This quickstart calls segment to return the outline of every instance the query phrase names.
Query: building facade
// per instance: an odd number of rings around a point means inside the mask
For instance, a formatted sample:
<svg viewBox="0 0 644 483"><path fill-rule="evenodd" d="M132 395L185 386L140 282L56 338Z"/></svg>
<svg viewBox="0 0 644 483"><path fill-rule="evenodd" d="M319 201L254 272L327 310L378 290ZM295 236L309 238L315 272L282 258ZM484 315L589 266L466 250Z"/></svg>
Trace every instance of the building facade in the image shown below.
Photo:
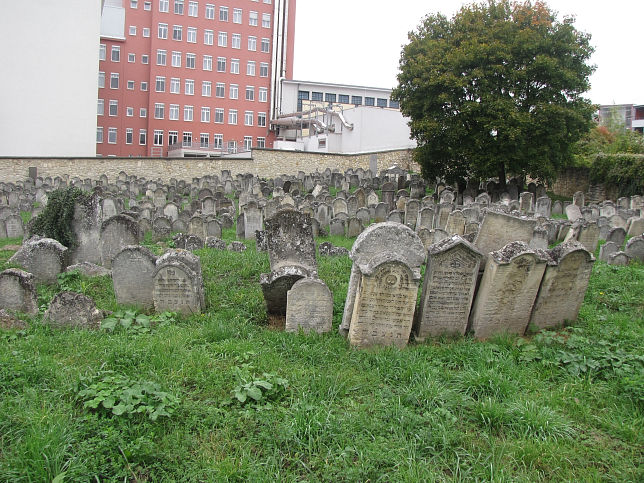
<svg viewBox="0 0 644 483"><path fill-rule="evenodd" d="M608 125L617 123L622 125L627 129L642 133L644 132L644 105L626 104L619 104L615 105L601 105L598 112L600 125Z"/></svg>
<svg viewBox="0 0 644 483"><path fill-rule="evenodd" d="M224 4L210 0L104 0L99 53L96 153L103 156L216 156L246 151L253 147L272 147L273 140L269 133L269 122L276 107L281 88L280 79L292 77L295 16L295 0L227 0Z"/></svg>

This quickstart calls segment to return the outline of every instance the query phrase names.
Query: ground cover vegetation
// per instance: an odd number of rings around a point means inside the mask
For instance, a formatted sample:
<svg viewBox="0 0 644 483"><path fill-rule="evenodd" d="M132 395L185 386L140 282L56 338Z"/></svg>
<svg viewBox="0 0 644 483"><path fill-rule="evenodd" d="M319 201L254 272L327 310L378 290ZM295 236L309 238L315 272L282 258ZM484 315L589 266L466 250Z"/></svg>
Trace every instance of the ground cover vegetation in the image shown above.
<svg viewBox="0 0 644 483"><path fill-rule="evenodd" d="M202 260L207 306L204 313L186 317L166 313L153 315L116 305L110 276L90 278L76 274L60 276L57 284L38 287L41 314L57 290L76 290L92 296L100 308L113 312L102 331L52 329L41 322L41 315L28 319L28 329L0 331L0 481L176 481L562 481L642 481L644 464L644 268L640 263L623 268L596 262L579 320L569 327L520 337L496 337L483 343L469 338L436 339L398 349L353 350L336 331L323 335L288 334L269 324L258 279L269 267L267 254L257 252L253 241L244 241L249 249L242 253L205 249L196 251ZM349 257L319 257L319 275L334 293L334 330L341 321L351 264ZM0 252L0 268L6 268L11 251L2 248L19 240L4 240ZM332 236L319 240L350 248L354 240ZM234 230L224 230L224 239L234 240Z"/></svg>

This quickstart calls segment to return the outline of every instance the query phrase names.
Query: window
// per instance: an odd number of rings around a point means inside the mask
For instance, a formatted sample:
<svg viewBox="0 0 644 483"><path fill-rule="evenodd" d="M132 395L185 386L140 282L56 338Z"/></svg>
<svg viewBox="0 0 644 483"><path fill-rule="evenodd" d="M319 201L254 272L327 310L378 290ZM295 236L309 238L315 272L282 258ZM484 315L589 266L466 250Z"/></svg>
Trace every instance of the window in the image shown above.
<svg viewBox="0 0 644 483"><path fill-rule="evenodd" d="M138 5L138 0L130 0L130 6L132 9L136 9Z"/></svg>
<svg viewBox="0 0 644 483"><path fill-rule="evenodd" d="M258 101L261 102L267 102L267 97L268 89L260 86L258 96Z"/></svg>
<svg viewBox="0 0 644 483"><path fill-rule="evenodd" d="M213 137L213 148L218 149L222 149L223 147L223 135L221 134L214 134Z"/></svg>
<svg viewBox="0 0 644 483"><path fill-rule="evenodd" d="M135 86L135 81L131 80L128 80L127 83L127 89L130 90L134 90Z"/></svg>
<svg viewBox="0 0 644 483"><path fill-rule="evenodd" d="M360 96L352 96L352 102L350 102L356 106L362 105L362 97Z"/></svg>
<svg viewBox="0 0 644 483"><path fill-rule="evenodd" d="M224 109L218 108L216 108L215 111L215 115L214 122L217 123L222 124L224 121ZM215 134L215 140L217 136Z"/></svg>
<svg viewBox="0 0 644 483"><path fill-rule="evenodd" d="M187 53L186 56L186 68L191 69L195 69L196 58L196 54L191 53Z"/></svg>
<svg viewBox="0 0 644 483"><path fill-rule="evenodd" d="M225 83L217 83L216 86L216 92L215 96L219 98L224 98L225 96Z"/></svg>
<svg viewBox="0 0 644 483"><path fill-rule="evenodd" d="M170 81L170 93L173 94L180 94L180 78L171 78Z"/></svg>
<svg viewBox="0 0 644 483"><path fill-rule="evenodd" d="M187 42L192 43L196 43L197 35L197 28L193 27L188 27L187 30Z"/></svg>
<svg viewBox="0 0 644 483"><path fill-rule="evenodd" d="M178 142L178 131L169 131L168 134L168 145L171 146L176 145Z"/></svg>
<svg viewBox="0 0 644 483"><path fill-rule="evenodd" d="M201 122L210 122L210 107L201 107Z"/></svg>
<svg viewBox="0 0 644 483"><path fill-rule="evenodd" d="M257 49L257 38L252 36L249 36L248 39L248 50L251 51L256 51Z"/></svg>
<svg viewBox="0 0 644 483"><path fill-rule="evenodd" d="M210 97L211 95L211 88L212 82L210 81L202 81L202 96L206 97Z"/></svg>
<svg viewBox="0 0 644 483"><path fill-rule="evenodd" d="M212 71L212 56L208 55L204 55L203 58L203 70L206 71Z"/></svg>
<svg viewBox="0 0 644 483"><path fill-rule="evenodd" d="M97 115L101 116L104 115L104 99L98 99L97 104Z"/></svg>
<svg viewBox="0 0 644 483"><path fill-rule="evenodd" d="M132 36L136 36L137 28L136 26L129 26L129 35Z"/></svg>
<svg viewBox="0 0 644 483"><path fill-rule="evenodd" d="M298 91L298 95L297 99L298 99L297 105L297 109L298 111L302 111L303 109L302 104L303 106L303 100L309 100L309 91Z"/></svg>
<svg viewBox="0 0 644 483"><path fill-rule="evenodd" d="M147 108L140 108L140 112L139 117L142 118L146 118L147 116Z"/></svg>
<svg viewBox="0 0 644 483"><path fill-rule="evenodd" d="M218 35L218 46L221 47L226 47L227 45L227 32L219 32Z"/></svg>
<svg viewBox="0 0 644 483"><path fill-rule="evenodd" d="M257 125L261 127L266 127L266 113L258 113L257 116Z"/></svg>
<svg viewBox="0 0 644 483"><path fill-rule="evenodd" d="M208 19L214 19L215 17L215 6L212 4L206 4L205 9L205 18Z"/></svg>
<svg viewBox="0 0 644 483"><path fill-rule="evenodd" d="M177 104L170 104L169 107L169 120L178 120L179 118L179 105Z"/></svg>
<svg viewBox="0 0 644 483"><path fill-rule="evenodd" d="M113 127L109 127L111 128L108 128L108 143L112 144L116 144L117 140L117 128Z"/></svg>
<svg viewBox="0 0 644 483"><path fill-rule="evenodd" d="M165 92L165 77L161 76L156 76L155 91L158 92Z"/></svg>
<svg viewBox="0 0 644 483"><path fill-rule="evenodd" d="M150 28L146 27L144 27L142 31L142 36L146 38L150 37Z"/></svg>
<svg viewBox="0 0 644 483"><path fill-rule="evenodd" d="M98 87L100 88L104 88L105 86L105 72L100 72L99 70L98 81Z"/></svg>
<svg viewBox="0 0 644 483"><path fill-rule="evenodd" d="M252 147L252 136L244 136L243 140L244 144L244 150L246 151L250 151Z"/></svg>
<svg viewBox="0 0 644 483"><path fill-rule="evenodd" d="M112 46L111 49L111 61L114 62L119 62L120 60L120 46Z"/></svg>
<svg viewBox="0 0 644 483"><path fill-rule="evenodd" d="M270 28L271 26L271 15L267 13L263 13L262 16L262 27L265 28Z"/></svg>
<svg viewBox="0 0 644 483"><path fill-rule="evenodd" d="M227 143L227 147L228 153L233 154L237 153L237 142L235 141L230 141Z"/></svg>
<svg viewBox="0 0 644 483"><path fill-rule="evenodd" d="M268 63L260 63L260 77L268 77Z"/></svg>
<svg viewBox="0 0 644 483"><path fill-rule="evenodd" d="M323 101L323 93L321 92L317 92L313 91L311 94L311 100L314 101Z"/></svg>
<svg viewBox="0 0 644 483"><path fill-rule="evenodd" d="M387 107L387 99L378 98L377 101L377 106L380 107Z"/></svg>
<svg viewBox="0 0 644 483"><path fill-rule="evenodd" d="M328 102L336 102L336 94L326 93L325 96L325 101Z"/></svg>
<svg viewBox="0 0 644 483"><path fill-rule="evenodd" d="M141 60L142 64L148 64L149 62L149 56L146 54L142 54L141 56Z"/></svg>
<svg viewBox="0 0 644 483"><path fill-rule="evenodd" d="M180 41L182 40L182 26L180 25L174 25L173 28L173 40Z"/></svg>
<svg viewBox="0 0 644 483"><path fill-rule="evenodd" d="M230 68L230 73L233 74L239 74L239 59L231 59Z"/></svg>
<svg viewBox="0 0 644 483"><path fill-rule="evenodd" d="M253 11L250 11L249 14L249 25L252 26L257 26L258 24L258 13Z"/></svg>
<svg viewBox="0 0 644 483"><path fill-rule="evenodd" d="M244 125L249 126L253 126L254 111L245 111L244 118Z"/></svg>
<svg viewBox="0 0 644 483"><path fill-rule="evenodd" d="M183 15L184 9L184 0L174 0L174 13L178 15Z"/></svg>
<svg viewBox="0 0 644 483"><path fill-rule="evenodd" d="M129 117L133 117L134 115L134 108L132 107L126 107L126 116Z"/></svg>
<svg viewBox="0 0 644 483"><path fill-rule="evenodd" d="M171 63L172 67L181 67L181 61L182 53L178 51L173 51L172 54L171 59Z"/></svg>
<svg viewBox="0 0 644 483"><path fill-rule="evenodd" d="M194 80L190 79L186 79L185 82L185 94L188 95L194 95Z"/></svg>
<svg viewBox="0 0 644 483"><path fill-rule="evenodd" d="M240 49L241 47L241 34L232 34L232 38L231 47L235 49Z"/></svg>
<svg viewBox="0 0 644 483"><path fill-rule="evenodd" d="M96 142L99 143L103 143L103 127L97 127L96 138Z"/></svg>
<svg viewBox="0 0 644 483"><path fill-rule="evenodd" d="M150 11L151 9L151 1L144 1L144 10L146 11Z"/></svg>
<svg viewBox="0 0 644 483"><path fill-rule="evenodd" d="M100 44L99 47L99 60L106 60L106 45L104 44Z"/></svg>
<svg viewBox="0 0 644 483"><path fill-rule="evenodd" d="M169 0L159 0L159 12L163 12L165 13L169 12Z"/></svg>
<svg viewBox="0 0 644 483"><path fill-rule="evenodd" d="M217 72L225 72L226 70L226 58L224 57L218 57L217 62Z"/></svg>
<svg viewBox="0 0 644 483"><path fill-rule="evenodd" d="M255 61L248 61L247 64L247 70L246 74L249 76L255 76L256 65Z"/></svg>
<svg viewBox="0 0 644 483"><path fill-rule="evenodd" d="M246 86L246 88L245 93L246 93L245 97L247 101L254 101L254 95L255 89L254 91L254 86Z"/></svg>
<svg viewBox="0 0 644 483"><path fill-rule="evenodd" d="M222 21L227 22L228 20L228 7L220 7L219 12L219 20Z"/></svg>
<svg viewBox="0 0 644 483"><path fill-rule="evenodd" d="M184 108L184 121L193 121L193 115L194 107L190 105L185 105Z"/></svg>
<svg viewBox="0 0 644 483"><path fill-rule="evenodd" d="M118 89L119 87L119 73L111 73L110 76L110 88L113 89Z"/></svg>
<svg viewBox="0 0 644 483"><path fill-rule="evenodd" d="M190 132L183 132L183 146L187 147L191 147L192 145L192 133Z"/></svg>
<svg viewBox="0 0 644 483"><path fill-rule="evenodd" d="M236 84L231 84L229 90L229 95L230 99L238 99L238 85Z"/></svg>
<svg viewBox="0 0 644 483"><path fill-rule="evenodd" d="M371 97L365 97L365 105L368 106L374 106L375 104L375 98Z"/></svg>
<svg viewBox="0 0 644 483"><path fill-rule="evenodd" d="M133 144L133 129L131 128L126 128L126 144Z"/></svg>
<svg viewBox="0 0 644 483"><path fill-rule="evenodd" d="M147 143L147 130L145 129L140 129L139 132L139 144L142 145L146 145Z"/></svg>
<svg viewBox="0 0 644 483"><path fill-rule="evenodd" d="M195 17L199 16L198 15L198 2L196 1L189 1L188 10L188 16Z"/></svg>
<svg viewBox="0 0 644 483"><path fill-rule="evenodd" d="M141 91L147 91L148 89L148 82L146 81L142 81L140 85Z"/></svg>
<svg viewBox="0 0 644 483"><path fill-rule="evenodd" d="M259 148L265 148L265 138L263 137L258 137L256 147Z"/></svg>
<svg viewBox="0 0 644 483"><path fill-rule="evenodd" d="M391 100L390 98L389 103L389 107L392 108L399 109L400 107L399 101Z"/></svg>
<svg viewBox="0 0 644 483"><path fill-rule="evenodd" d="M168 24L164 23L159 23L158 26L158 38L161 39L167 39L168 33Z"/></svg>
<svg viewBox="0 0 644 483"><path fill-rule="evenodd" d="M164 117L164 110L165 106L164 103L155 103L155 109L154 118L157 119L163 119Z"/></svg>
<svg viewBox="0 0 644 483"><path fill-rule="evenodd" d="M157 50L157 65L164 66L166 65L166 60L167 52L164 50L159 50L161 49Z"/></svg>
<svg viewBox="0 0 644 483"><path fill-rule="evenodd" d="M211 30L205 30L204 33L204 44L207 45L213 45L214 37L214 32Z"/></svg>
<svg viewBox="0 0 644 483"><path fill-rule="evenodd" d="M267 38L262 38L261 41L261 52L265 53L269 53L270 51L270 40Z"/></svg>
<svg viewBox="0 0 644 483"><path fill-rule="evenodd" d="M234 9L233 10L233 23L240 24L242 23L242 10L237 8L236 8Z"/></svg>
<svg viewBox="0 0 644 483"><path fill-rule="evenodd" d="M267 4L271 4L271 0L263 0L263 3Z"/></svg>
<svg viewBox="0 0 644 483"><path fill-rule="evenodd" d="M228 119L228 123L234 125L238 124L237 123L237 110L235 109L229 109Z"/></svg>
<svg viewBox="0 0 644 483"><path fill-rule="evenodd" d="M345 95L341 94L338 97L338 99L339 103L346 104L350 103L349 102L349 95Z"/></svg>
<svg viewBox="0 0 644 483"><path fill-rule="evenodd" d="M162 146L163 144L163 131L161 130L154 130L154 135L153 144L156 146Z"/></svg>
<svg viewBox="0 0 644 483"><path fill-rule="evenodd" d="M200 146L203 148L208 148L209 146L209 134L207 133L200 133Z"/></svg>

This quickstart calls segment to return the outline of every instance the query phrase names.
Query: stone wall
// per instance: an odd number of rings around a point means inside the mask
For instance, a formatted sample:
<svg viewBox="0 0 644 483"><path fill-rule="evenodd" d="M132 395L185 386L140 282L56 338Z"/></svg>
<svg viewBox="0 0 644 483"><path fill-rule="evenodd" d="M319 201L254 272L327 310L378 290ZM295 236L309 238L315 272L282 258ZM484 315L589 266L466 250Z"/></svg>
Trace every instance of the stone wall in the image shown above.
<svg viewBox="0 0 644 483"><path fill-rule="evenodd" d="M608 187L603 184L592 184L590 180L590 169L586 167L576 167L574 168L568 168L558 175L556 181L549 187L556 195L572 197L575 192L580 191L586 194L586 202L601 202L608 199L615 200L618 196L618 192L617 187Z"/></svg>
<svg viewBox="0 0 644 483"><path fill-rule="evenodd" d="M268 149L254 149L250 157L231 159L205 158L126 158L108 157L86 158L54 158L0 157L0 179L5 182L14 182L23 180L29 176L29 167L37 167L37 176L46 177L66 176L97 179L100 175L106 174L111 181L122 171L128 174L149 179L160 179L167 182L171 178L187 181L210 174L218 174L223 170L230 170L233 175L240 173L251 173L260 177L274 177L281 174L295 174L299 171L310 172L323 171L327 168L343 171L349 168L359 168L368 169L371 155L377 154L379 171L393 165L419 172L421 168L412 161L412 150L385 151L355 155L285 151Z"/></svg>

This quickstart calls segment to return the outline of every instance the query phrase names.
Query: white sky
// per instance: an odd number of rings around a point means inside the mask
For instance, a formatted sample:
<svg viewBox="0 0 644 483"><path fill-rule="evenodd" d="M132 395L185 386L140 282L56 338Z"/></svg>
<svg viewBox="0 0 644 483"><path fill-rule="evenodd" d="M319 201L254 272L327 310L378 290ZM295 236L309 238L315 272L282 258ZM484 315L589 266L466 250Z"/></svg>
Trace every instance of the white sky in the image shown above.
<svg viewBox="0 0 644 483"><path fill-rule="evenodd" d="M460 9L461 5L473 2L457 0L396 0L392 1L356 0L297 0L295 38L294 79L387 88L395 87L401 48L407 41L407 33L416 28L427 13L439 11L449 18ZM559 21L566 15L574 15L576 29L592 34L591 44L596 48L590 62L598 67L591 78L591 90L585 95L595 104L629 103L644 104L644 65L641 46L644 35L644 0L549 0L548 6L559 13Z"/></svg>

